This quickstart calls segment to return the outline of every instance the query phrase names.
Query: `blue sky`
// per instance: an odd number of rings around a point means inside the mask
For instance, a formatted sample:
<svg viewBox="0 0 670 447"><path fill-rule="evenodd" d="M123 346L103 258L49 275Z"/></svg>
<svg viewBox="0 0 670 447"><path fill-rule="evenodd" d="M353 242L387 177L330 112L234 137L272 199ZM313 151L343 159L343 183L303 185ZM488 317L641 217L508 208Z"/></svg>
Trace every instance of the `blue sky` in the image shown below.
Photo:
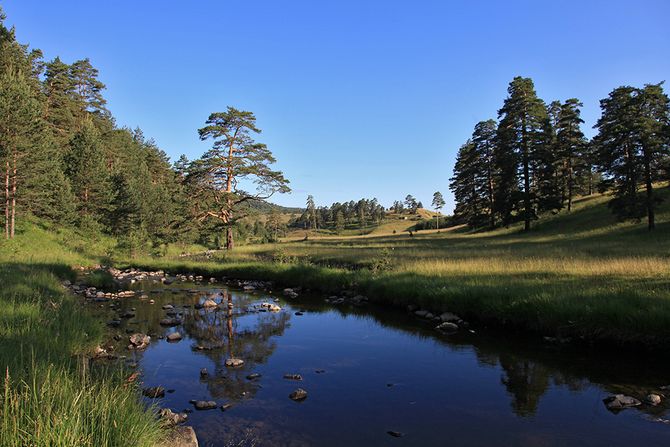
<svg viewBox="0 0 670 447"><path fill-rule="evenodd" d="M448 187L456 151L469 136L477 121L496 117L510 80L517 75L533 77L539 95L547 101L577 97L584 102L585 133L590 136L599 114L598 101L617 85L638 85L670 79L670 1L351 1L203 0L195 2L159 1L76 1L0 0L9 24L16 26L18 40L43 50L47 60L59 55L66 63L89 56L107 87L108 106L121 125L138 126L175 160L182 152L195 159L209 147L198 140L197 131L211 112L224 110L227 105L255 112L263 132L258 138L273 150L294 191L273 201L284 205L303 206L308 193L314 195L318 204L375 196L386 206L410 193L428 205L434 191L441 190L447 198L447 212L454 205Z"/></svg>

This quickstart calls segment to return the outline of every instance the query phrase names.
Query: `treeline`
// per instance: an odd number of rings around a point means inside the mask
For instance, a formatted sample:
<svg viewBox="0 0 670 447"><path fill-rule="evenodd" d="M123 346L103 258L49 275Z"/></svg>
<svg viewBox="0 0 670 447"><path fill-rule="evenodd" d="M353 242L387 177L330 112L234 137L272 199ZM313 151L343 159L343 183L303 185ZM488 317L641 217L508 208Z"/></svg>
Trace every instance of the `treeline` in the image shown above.
<svg viewBox="0 0 670 447"><path fill-rule="evenodd" d="M275 241L287 228L280 220L277 207L263 201L275 192L286 192L288 182L280 172L269 169L274 160L270 151L252 138L252 133L259 133L253 113L229 108L225 112L213 113L198 132L202 140L214 139L213 148L194 161L183 156L172 165L164 152L138 128L133 130L117 126L104 97L105 85L98 79L98 71L87 58L67 63L58 58L45 62L42 52L16 42L14 30L3 25L5 17L0 10L0 163L3 187L4 235L8 240L14 237L18 220L31 215L63 225L74 226L91 235L106 233L119 239L119 248L131 253L148 252L159 254L172 242L198 243L217 248L224 246L232 249L234 240ZM264 213L273 210L269 219L253 223L243 218L250 215ZM249 183L259 185L259 193L247 192L240 187ZM225 231L225 241L220 236Z"/></svg>
<svg viewBox="0 0 670 447"><path fill-rule="evenodd" d="M377 225L385 219L385 208L380 204L376 198L370 199L361 199L357 201L351 201L342 203L336 202L329 206L316 206L313 196L309 194L306 204L306 208L300 216L291 222L291 226L296 228L311 229L329 229L339 232L348 227L364 228L369 225L373 224Z"/></svg>
<svg viewBox="0 0 670 447"><path fill-rule="evenodd" d="M16 41L14 30L5 28L3 15L0 24L0 163L2 167L4 190L4 229L6 238L14 238L17 219L29 214L92 231L105 231L119 237L123 245L132 248L143 241L176 240L178 223L185 218L186 197L177 174L162 151L138 129L119 128L107 108L103 92L105 86L98 78L98 71L87 58L68 64L57 58L46 62L40 50L30 50Z"/></svg>
<svg viewBox="0 0 670 447"><path fill-rule="evenodd" d="M564 209L571 210L573 201L577 195L592 194L595 189L600 191L613 190L614 196L609 205L619 219L640 219L646 215L649 229L655 227L654 214L660 200L654 193L654 183L668 179L668 162L670 154L670 102L663 89L663 84L649 84L639 88L625 86L614 89L607 98L600 101L602 115L595 127L599 133L590 141L583 135L580 111L582 103L574 97L563 102L553 101L548 105L538 97L532 79L517 77L508 86L508 96L498 114L498 122L492 119L477 123L471 138L459 149L450 188L455 197L454 223L465 223L474 228L491 228L523 220L526 231L543 212L557 212Z"/></svg>

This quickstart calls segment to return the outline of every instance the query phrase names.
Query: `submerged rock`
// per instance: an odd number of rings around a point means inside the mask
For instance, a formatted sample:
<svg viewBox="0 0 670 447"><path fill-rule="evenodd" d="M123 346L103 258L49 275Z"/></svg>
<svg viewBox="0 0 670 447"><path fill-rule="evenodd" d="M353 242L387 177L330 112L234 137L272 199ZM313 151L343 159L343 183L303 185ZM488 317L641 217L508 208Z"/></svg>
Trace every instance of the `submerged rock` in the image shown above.
<svg viewBox="0 0 670 447"><path fill-rule="evenodd" d="M398 438L403 436L405 435L401 432L389 430L387 433L388 434L393 437L397 437Z"/></svg>
<svg viewBox="0 0 670 447"><path fill-rule="evenodd" d="M615 395L607 397L603 401L607 408L612 411L618 411L623 409L637 406L641 405L641 401L633 397L620 394Z"/></svg>
<svg viewBox="0 0 670 447"><path fill-rule="evenodd" d="M261 374L259 373L253 373L248 375L245 377L249 380L253 380L257 379L261 377Z"/></svg>
<svg viewBox="0 0 670 447"><path fill-rule="evenodd" d="M182 323L179 319L175 318L165 318L160 320L159 325L169 327L178 325Z"/></svg>
<svg viewBox="0 0 670 447"><path fill-rule="evenodd" d="M233 406L233 404L231 403L226 403L221 406L221 410L224 411L231 409Z"/></svg>
<svg viewBox="0 0 670 447"><path fill-rule="evenodd" d="M295 401L302 401L306 399L307 397L307 393L304 389L298 388L289 395L289 398Z"/></svg>
<svg viewBox="0 0 670 447"><path fill-rule="evenodd" d="M208 377L209 374L207 368L201 368L200 372L200 376L201 378L205 378Z"/></svg>
<svg viewBox="0 0 670 447"><path fill-rule="evenodd" d="M143 394L148 397L153 398L161 398L165 396L165 390L164 388L160 386L155 386L157 387L152 387L144 388L143 390Z"/></svg>

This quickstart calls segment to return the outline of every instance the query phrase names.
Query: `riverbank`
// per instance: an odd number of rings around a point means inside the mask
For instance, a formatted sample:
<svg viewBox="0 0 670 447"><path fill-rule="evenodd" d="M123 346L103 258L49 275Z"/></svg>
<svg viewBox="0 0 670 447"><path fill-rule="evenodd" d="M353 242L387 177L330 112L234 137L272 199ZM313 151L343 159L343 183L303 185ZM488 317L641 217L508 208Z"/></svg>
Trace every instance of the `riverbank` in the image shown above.
<svg viewBox="0 0 670 447"><path fill-rule="evenodd" d="M378 303L404 307L415 305L437 314L448 311L471 321L529 331L545 336L657 347L670 345L670 203L667 199L659 211L657 229L650 233L643 224L634 222L616 223L607 206L609 196L596 195L576 200L573 212L546 217L528 233L521 232L518 226L482 233L468 233L455 229L440 232L388 235L360 238L327 238L240 247L232 252L217 252L209 258L145 258L121 261L119 265L231 278L271 280L284 287L299 286L325 295L336 294L345 289L353 289ZM659 189L659 196L670 198L668 187Z"/></svg>
<svg viewBox="0 0 670 447"><path fill-rule="evenodd" d="M43 446L154 446L164 435L153 413L140 402L136 385L124 382L126 371L115 368L98 366L89 362L89 354L102 341L104 325L86 311L79 299L68 293L61 283L75 280L75 272L69 265L93 263L84 252L69 251L50 243L51 239L35 240L31 238L3 244L0 254L0 362L2 369L0 417L0 445L4 447ZM35 256L25 256L26 251Z"/></svg>

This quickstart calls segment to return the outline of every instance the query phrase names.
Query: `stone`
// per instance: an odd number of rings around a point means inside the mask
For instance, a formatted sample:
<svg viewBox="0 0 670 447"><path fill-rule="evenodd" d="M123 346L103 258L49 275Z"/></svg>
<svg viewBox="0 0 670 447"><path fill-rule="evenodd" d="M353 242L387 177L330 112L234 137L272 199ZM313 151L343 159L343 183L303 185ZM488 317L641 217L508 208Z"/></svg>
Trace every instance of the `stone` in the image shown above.
<svg viewBox="0 0 670 447"><path fill-rule="evenodd" d="M444 322L435 327L437 328L436 329L441 331L448 332L453 332L458 331L459 327L458 325L452 322Z"/></svg>
<svg viewBox="0 0 670 447"><path fill-rule="evenodd" d="M216 307L218 306L216 302L214 300L208 299L202 303L203 307L207 308Z"/></svg>
<svg viewBox="0 0 670 447"><path fill-rule="evenodd" d="M226 403L221 406L221 410L224 411L231 409L233 406L233 404L231 403Z"/></svg>
<svg viewBox="0 0 670 447"><path fill-rule="evenodd" d="M181 324L181 321L176 318L165 318L160 320L159 324L162 326L170 327L175 326Z"/></svg>
<svg viewBox="0 0 670 447"><path fill-rule="evenodd" d="M198 447L198 441L194 429L189 426L178 426L171 429L159 447Z"/></svg>
<svg viewBox="0 0 670 447"><path fill-rule="evenodd" d="M164 388L160 386L155 386L157 387L152 387L144 388L143 390L143 394L148 397L153 398L161 398L165 396L165 392Z"/></svg>
<svg viewBox="0 0 670 447"><path fill-rule="evenodd" d="M235 358L227 358L225 362L225 366L230 367L239 367L243 365L244 363L245 362L241 359Z"/></svg>
<svg viewBox="0 0 670 447"><path fill-rule="evenodd" d="M188 415L185 413L174 413L170 408L160 409L159 415L160 419L170 426L174 426L180 424L184 422L188 419Z"/></svg>
<svg viewBox="0 0 670 447"><path fill-rule="evenodd" d="M209 410L214 409L218 407L217 403L215 401L211 401L193 400L195 401L191 401L191 402L194 406L196 410Z"/></svg>
<svg viewBox="0 0 670 447"><path fill-rule="evenodd" d="M443 312L439 317L442 322L452 322L456 323L461 320L458 316L452 313L448 312Z"/></svg>
<svg viewBox="0 0 670 447"><path fill-rule="evenodd" d="M414 304L410 304L407 306L407 310L410 312L414 312L418 310L420 308L416 305Z"/></svg>
<svg viewBox="0 0 670 447"><path fill-rule="evenodd" d="M289 395L289 398L295 401L302 401L306 399L307 397L307 392L303 389L299 388L295 390Z"/></svg>
<svg viewBox="0 0 670 447"><path fill-rule="evenodd" d="M200 372L200 376L201 378L205 378L208 377L209 374L207 368L201 368Z"/></svg>
<svg viewBox="0 0 670 447"><path fill-rule="evenodd" d="M135 349L140 350L144 349L149 345L151 338L150 336L140 333L133 333L129 338L130 346L129 344L129 349Z"/></svg>
<svg viewBox="0 0 670 447"><path fill-rule="evenodd" d="M257 379L261 377L261 374L259 373L253 373L248 375L245 377L249 380L253 380Z"/></svg>
<svg viewBox="0 0 670 447"><path fill-rule="evenodd" d="M301 316L305 314L304 313L300 311L299 311L295 312L296 317L297 316Z"/></svg>
<svg viewBox="0 0 670 447"><path fill-rule="evenodd" d="M166 337L169 343L170 342L177 342L181 340L182 339L182 335L178 332L175 332L171 333Z"/></svg>
<svg viewBox="0 0 670 447"><path fill-rule="evenodd" d="M286 374L283 376L284 378L285 379L298 381L302 381L303 379L301 375L299 374Z"/></svg>
<svg viewBox="0 0 670 447"><path fill-rule="evenodd" d="M400 432L396 431L395 431L390 430L386 433L393 437L397 437L398 438L404 436L404 434Z"/></svg>
<svg viewBox="0 0 670 447"><path fill-rule="evenodd" d="M620 394L615 395L607 397L603 401L607 408L612 411L617 411L632 407L641 405L641 402L637 399L633 397Z"/></svg>
<svg viewBox="0 0 670 447"><path fill-rule="evenodd" d="M162 306L162 309L166 310L170 310L174 309L174 306L170 304L167 304Z"/></svg>
<svg viewBox="0 0 670 447"><path fill-rule="evenodd" d="M645 398L645 403L655 406L661 403L661 397L660 395L651 393L653 394L648 394Z"/></svg>
<svg viewBox="0 0 670 447"><path fill-rule="evenodd" d="M427 318L427 314L428 315L431 313L425 310L418 310L414 312L415 315L422 318Z"/></svg>

